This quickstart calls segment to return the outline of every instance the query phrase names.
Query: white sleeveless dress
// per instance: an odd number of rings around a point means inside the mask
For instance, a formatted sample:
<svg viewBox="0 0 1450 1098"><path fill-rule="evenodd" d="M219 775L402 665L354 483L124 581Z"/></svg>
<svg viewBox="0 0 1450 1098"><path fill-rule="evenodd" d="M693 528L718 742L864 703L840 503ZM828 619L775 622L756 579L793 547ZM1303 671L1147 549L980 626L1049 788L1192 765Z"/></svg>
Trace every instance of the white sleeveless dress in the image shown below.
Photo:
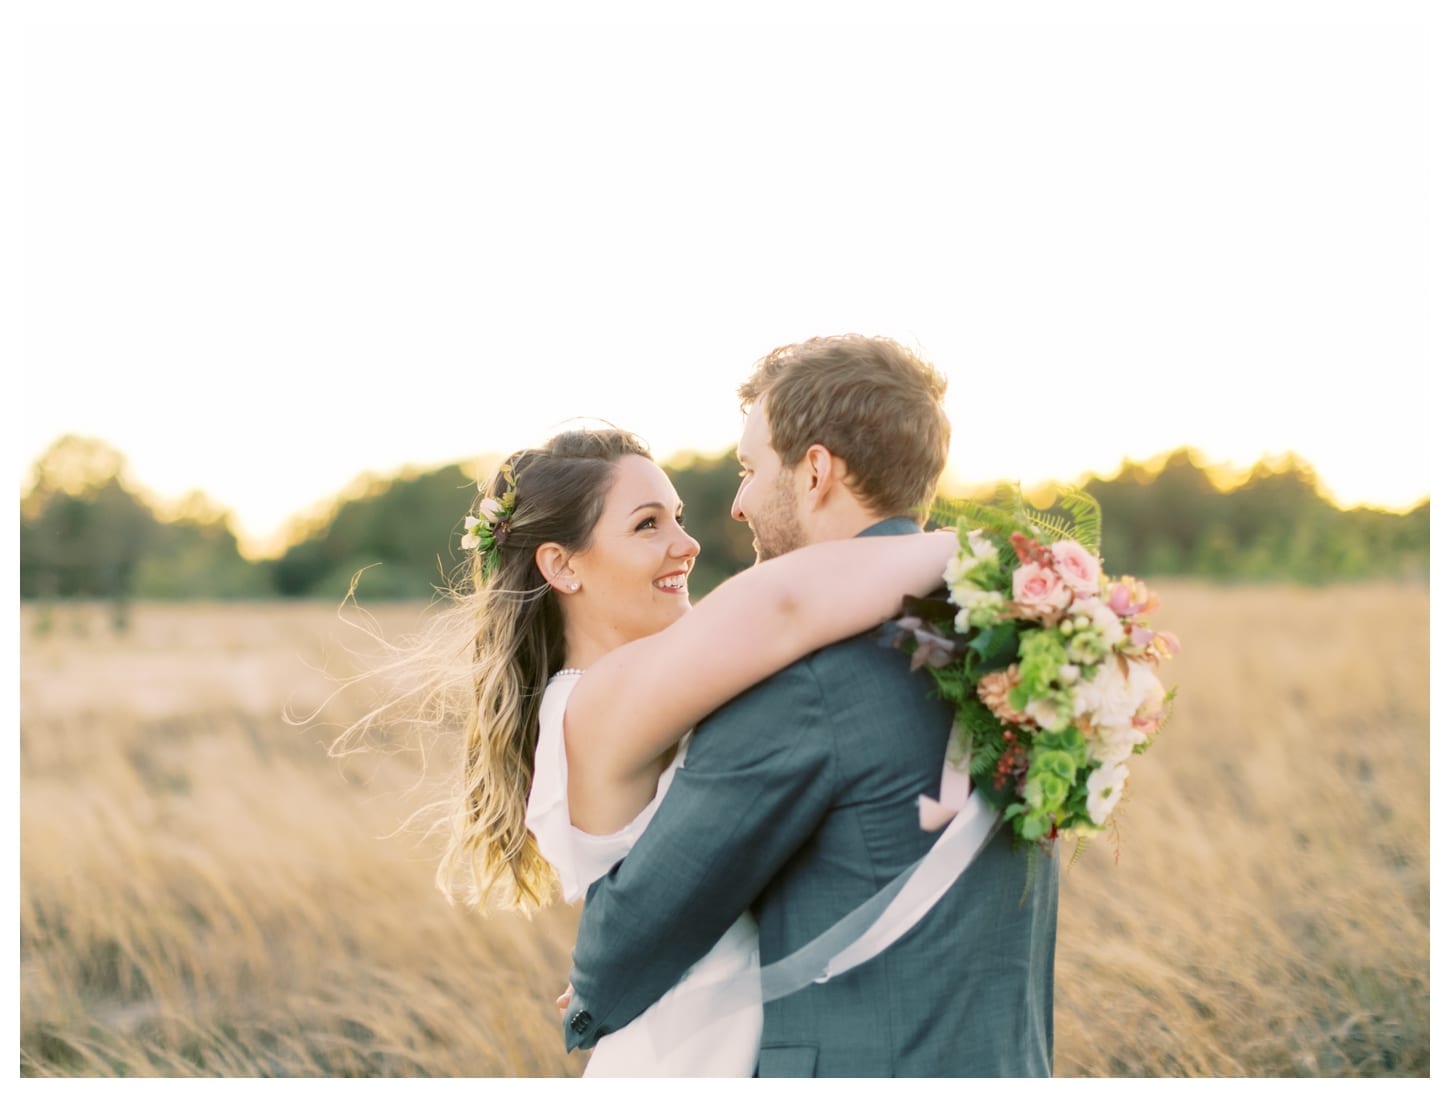
<svg viewBox="0 0 1450 1098"><path fill-rule="evenodd" d="M588 1077L748 1077L754 1074L763 1023L763 1010L757 1002L746 1009L716 1009L715 993L705 988L759 985L758 930L748 911L733 924L711 950L682 976L680 982L630 1024L599 1039L584 1073ZM565 704L579 676L568 675L552 678L542 699L533 784L526 812L526 823L543 855L557 871L567 903L583 899L589 887L627 854L654 814L686 755L688 735L660 779L655 797L626 827L608 836L591 835L571 826L567 804L567 766L563 730Z"/></svg>

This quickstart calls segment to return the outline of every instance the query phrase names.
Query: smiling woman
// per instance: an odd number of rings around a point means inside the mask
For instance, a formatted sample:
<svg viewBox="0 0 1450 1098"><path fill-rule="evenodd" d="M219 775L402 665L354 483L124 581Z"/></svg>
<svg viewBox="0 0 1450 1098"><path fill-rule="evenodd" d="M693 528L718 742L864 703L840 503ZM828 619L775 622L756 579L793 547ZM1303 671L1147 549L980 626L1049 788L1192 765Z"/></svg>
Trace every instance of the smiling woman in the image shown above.
<svg viewBox="0 0 1450 1098"><path fill-rule="evenodd" d="M646 457L630 454L620 459L588 547L572 553L570 546L553 542L538 547L535 560L543 577L562 595L566 660L571 667L584 668L619 645L663 630L688 609L688 576L701 547L684 529L684 507L665 473Z"/></svg>

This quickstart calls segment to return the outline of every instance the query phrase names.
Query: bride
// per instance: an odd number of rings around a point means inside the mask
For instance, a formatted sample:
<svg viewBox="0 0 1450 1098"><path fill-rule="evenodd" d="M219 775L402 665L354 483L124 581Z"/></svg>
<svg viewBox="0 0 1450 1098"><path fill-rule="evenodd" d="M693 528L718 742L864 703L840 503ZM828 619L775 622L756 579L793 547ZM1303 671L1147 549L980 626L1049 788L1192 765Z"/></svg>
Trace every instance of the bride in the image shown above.
<svg viewBox="0 0 1450 1098"><path fill-rule="evenodd" d="M691 609L687 581L700 546L684 529L683 507L669 480L636 437L620 430L572 430L507 459L484 492L463 541L474 553L471 579L453 596L473 657L460 789L450 804L449 840L436 877L440 888L472 905L491 904L528 910L549 902L557 883L566 901L577 901L630 850L688 753L688 729L721 704L811 651L871 628L897 612L902 594L926 595L937 586L957 540L949 533L844 540L811 546L755 566L725 583ZM631 1024L599 1040L585 1075L752 1075L761 1031L761 1009L714 1010L707 994L675 998L680 989L758 968L755 926L747 912L673 990Z"/></svg>

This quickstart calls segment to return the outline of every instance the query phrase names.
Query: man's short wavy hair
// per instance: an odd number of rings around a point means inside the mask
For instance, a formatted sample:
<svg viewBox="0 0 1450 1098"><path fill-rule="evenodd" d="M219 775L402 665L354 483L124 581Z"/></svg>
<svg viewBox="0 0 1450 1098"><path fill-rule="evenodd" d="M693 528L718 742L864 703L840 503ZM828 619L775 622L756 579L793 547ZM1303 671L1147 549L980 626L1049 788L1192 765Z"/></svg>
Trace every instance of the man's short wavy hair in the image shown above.
<svg viewBox="0 0 1450 1098"><path fill-rule="evenodd" d="M811 445L819 444L845 462L848 485L865 506L881 516L918 514L930 504L945 466L950 439L950 426L942 405L947 380L930 364L892 339L850 334L817 338L777 348L756 363L753 372L738 390L743 410L763 400L772 445L785 468L796 466Z"/></svg>

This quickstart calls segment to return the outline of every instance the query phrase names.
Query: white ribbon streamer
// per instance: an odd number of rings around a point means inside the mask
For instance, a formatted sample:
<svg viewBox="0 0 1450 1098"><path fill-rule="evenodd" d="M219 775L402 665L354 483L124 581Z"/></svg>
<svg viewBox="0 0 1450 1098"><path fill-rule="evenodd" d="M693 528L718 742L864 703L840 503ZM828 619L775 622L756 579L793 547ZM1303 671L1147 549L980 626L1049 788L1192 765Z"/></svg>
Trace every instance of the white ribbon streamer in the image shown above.
<svg viewBox="0 0 1450 1098"><path fill-rule="evenodd" d="M915 926L955 882L971 863L994 831L999 816L977 791L973 792L962 809L912 873L908 881L870 928L848 947L831 958L822 974L813 982L823 983L875 957Z"/></svg>
<svg viewBox="0 0 1450 1098"><path fill-rule="evenodd" d="M923 797L922 815L924 825L930 812L952 812L960 800L961 806L927 855L822 934L788 956L757 971L730 977L705 978L690 986L685 979L670 994L669 1010L655 1012L647 1022L658 1051L675 1046L682 1035L671 1024L701 1017L693 1008L697 997L709 996L707 1017L718 1019L787 996L809 985L824 983L875 957L914 927L967 869L1001 823L1001 817L975 789L963 800L959 781L943 777L942 805Z"/></svg>

